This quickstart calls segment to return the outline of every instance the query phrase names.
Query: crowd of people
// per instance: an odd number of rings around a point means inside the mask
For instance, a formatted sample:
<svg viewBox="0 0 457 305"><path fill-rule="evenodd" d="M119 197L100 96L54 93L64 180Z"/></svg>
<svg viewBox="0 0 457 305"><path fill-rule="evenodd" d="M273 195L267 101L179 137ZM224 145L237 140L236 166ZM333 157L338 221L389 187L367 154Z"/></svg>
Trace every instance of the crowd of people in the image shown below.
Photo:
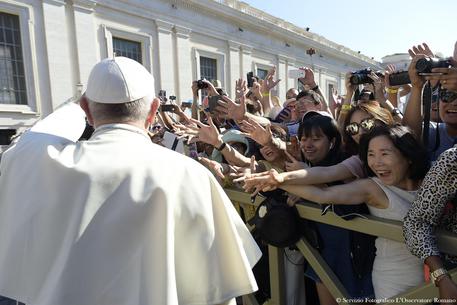
<svg viewBox="0 0 457 305"><path fill-rule="evenodd" d="M162 94L158 98L150 89L151 75L137 63L122 57L104 60L92 69L85 94L77 102L63 106L22 135L2 157L0 169L0 294L31 304L234 304L234 298L257 290L255 276L262 292L256 295L261 302L268 298L268 288L262 276L265 270L250 272L260 256L263 241L248 231L223 191L223 187L239 187L255 195L259 193L291 207L306 200L322 205L322 215L330 211L345 219L369 213L381 219L402 221L406 243L371 236L321 223L306 222L304 238L315 236L312 242L352 298L360 300L390 299L430 279L439 289L441 299L457 300L457 286L447 271L457 266L457 257L440 253L434 233L438 227L457 234L457 108L457 42L453 58L439 59L425 43L409 49L412 60L407 72L408 82L393 86L391 76L399 73L392 65L385 71L364 70L346 73L344 97L334 91L329 101L322 94L311 67L301 67L300 88L289 88L284 97L273 96L279 81L274 67L263 80L254 76L236 81L235 96L230 97L218 81L201 79L192 82L193 102L177 104ZM311 266L306 265L293 243L285 250L287 305L303 304L303 277L315 284L319 304L338 304ZM292 256L298 257L299 265L290 260ZM246 212L243 221L253 216Z"/></svg>

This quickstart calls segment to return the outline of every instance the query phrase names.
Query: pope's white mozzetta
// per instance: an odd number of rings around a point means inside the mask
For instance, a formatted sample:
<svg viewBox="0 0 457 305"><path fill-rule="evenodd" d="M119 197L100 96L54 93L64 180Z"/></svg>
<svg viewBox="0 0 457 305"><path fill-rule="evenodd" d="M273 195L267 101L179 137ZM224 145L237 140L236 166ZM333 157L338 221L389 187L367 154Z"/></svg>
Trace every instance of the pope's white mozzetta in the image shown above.
<svg viewBox="0 0 457 305"><path fill-rule="evenodd" d="M0 166L0 294L33 305L147 305L218 304L257 289L251 269L259 258L260 251L226 195L210 172L194 160L151 143L144 129L127 124L107 124L97 127L90 141L76 142L84 128L84 113L78 105L71 103L60 108L22 135L19 141L3 155ZM146 91L133 98L141 98L150 94ZM91 92L93 97L104 97L98 93Z"/></svg>

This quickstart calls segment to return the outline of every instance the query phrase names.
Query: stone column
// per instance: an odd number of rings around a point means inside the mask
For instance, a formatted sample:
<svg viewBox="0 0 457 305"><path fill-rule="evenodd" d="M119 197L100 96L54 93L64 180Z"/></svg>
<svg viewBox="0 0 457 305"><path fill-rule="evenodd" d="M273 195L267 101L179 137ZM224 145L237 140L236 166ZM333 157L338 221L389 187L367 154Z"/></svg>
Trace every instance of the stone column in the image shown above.
<svg viewBox="0 0 457 305"><path fill-rule="evenodd" d="M177 55L176 62L177 69L176 70L178 83L176 95L179 102L183 100L192 98L192 92L191 88L192 82L192 52L189 39L191 30L187 28L179 26L175 26Z"/></svg>
<svg viewBox="0 0 457 305"><path fill-rule="evenodd" d="M242 45L241 48L242 53L241 66L241 73L243 77L243 79L245 79L247 73L252 71L252 47L246 45Z"/></svg>
<svg viewBox="0 0 457 305"><path fill-rule="evenodd" d="M345 73L340 73L339 78L339 83L338 94L341 95L346 94L345 81Z"/></svg>
<svg viewBox="0 0 457 305"><path fill-rule="evenodd" d="M286 69L286 73L285 84L286 90L284 94L281 98L281 100L285 99L285 94L289 88L296 88L296 83L297 81L293 78L289 78L288 73L289 69L290 70L296 69L294 65L295 63L293 59L289 58L287 60Z"/></svg>
<svg viewBox="0 0 457 305"><path fill-rule="evenodd" d="M287 90L287 80L288 76L287 65L287 59L285 56L279 55L278 54L277 61L276 78L281 80L275 89L276 92L275 92L277 96L283 99Z"/></svg>
<svg viewBox="0 0 457 305"><path fill-rule="evenodd" d="M325 84L323 76L323 71L322 69L318 69L319 74L317 78L316 76L317 84L319 87L322 94L326 97L327 95L327 87L326 89Z"/></svg>
<svg viewBox="0 0 457 305"><path fill-rule="evenodd" d="M43 19L45 31L45 40L47 55L49 77L49 82L51 97L52 110L73 96L77 89L72 85L74 84L71 61L71 54L68 43L69 39L68 29L65 8L65 0L44 0L42 4L43 12Z"/></svg>
<svg viewBox="0 0 457 305"><path fill-rule="evenodd" d="M156 91L161 90L166 90L168 95L176 95L177 88L175 86L175 68L173 57L173 45L172 32L173 24L163 21L159 20L155 20L157 28L158 40L158 45L157 47L159 55L159 88L156 88Z"/></svg>
<svg viewBox="0 0 457 305"><path fill-rule="evenodd" d="M79 73L76 85L80 84L83 85L87 85L88 77L92 68L100 59L98 56L99 52L97 40L97 29L94 18L94 9L96 5L96 2L92 0L73 0L75 33L77 62Z"/></svg>
<svg viewBox="0 0 457 305"><path fill-rule="evenodd" d="M229 51L229 70L227 83L225 87L230 89L229 94L231 97L235 97L235 84L236 80L240 78L244 78L241 69L242 66L240 62L240 44L232 41L228 41Z"/></svg>

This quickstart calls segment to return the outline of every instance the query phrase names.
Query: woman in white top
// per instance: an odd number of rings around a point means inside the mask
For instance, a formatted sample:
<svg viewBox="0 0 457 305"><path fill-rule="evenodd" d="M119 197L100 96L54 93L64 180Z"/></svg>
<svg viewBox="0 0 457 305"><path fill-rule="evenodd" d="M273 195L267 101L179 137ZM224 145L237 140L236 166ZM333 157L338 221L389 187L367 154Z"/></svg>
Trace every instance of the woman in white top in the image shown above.
<svg viewBox="0 0 457 305"><path fill-rule="evenodd" d="M362 136L360 143L360 156L371 178L358 180L342 185L338 185L325 188L307 185L283 185L284 180L276 171L271 170L268 177L255 174L245 179L245 189L249 190L264 191L278 187L303 198L319 203L344 204L348 205L366 203L372 215L382 218L401 221L409 209L415 193L429 168L426 152L407 127L401 126L379 126L374 128L368 133ZM410 254L405 244L379 237L376 242L377 251L372 274L374 290L376 298L389 298L418 285L423 281L422 264L420 260Z"/></svg>

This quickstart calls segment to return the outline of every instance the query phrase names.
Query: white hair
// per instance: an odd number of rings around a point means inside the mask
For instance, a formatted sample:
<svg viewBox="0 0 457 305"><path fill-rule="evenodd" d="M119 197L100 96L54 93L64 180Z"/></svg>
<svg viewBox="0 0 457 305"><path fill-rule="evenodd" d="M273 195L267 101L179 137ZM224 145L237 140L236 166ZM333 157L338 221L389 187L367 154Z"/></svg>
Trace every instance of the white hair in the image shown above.
<svg viewBox="0 0 457 305"><path fill-rule="evenodd" d="M146 120L150 107L150 102L148 102L143 98L132 102L113 104L107 104L95 102L88 99L88 103L91 114L95 121L105 121L107 120L119 122L138 121L142 121Z"/></svg>

